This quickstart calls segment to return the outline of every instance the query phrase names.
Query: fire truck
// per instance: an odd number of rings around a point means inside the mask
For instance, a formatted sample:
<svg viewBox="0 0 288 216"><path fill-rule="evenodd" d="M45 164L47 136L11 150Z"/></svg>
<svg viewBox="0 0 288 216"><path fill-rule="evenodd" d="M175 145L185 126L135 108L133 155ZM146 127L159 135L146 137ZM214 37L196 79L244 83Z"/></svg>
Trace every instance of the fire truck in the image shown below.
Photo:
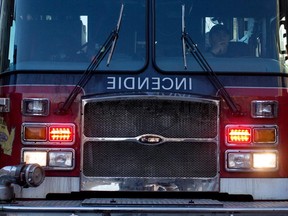
<svg viewBox="0 0 288 216"><path fill-rule="evenodd" d="M259 215L288 215L288 126L286 113L288 109L287 26L288 0L0 0L0 215L153 215L182 214L205 215ZM228 39L225 52L220 56L211 53L211 31L216 25L226 29Z"/></svg>

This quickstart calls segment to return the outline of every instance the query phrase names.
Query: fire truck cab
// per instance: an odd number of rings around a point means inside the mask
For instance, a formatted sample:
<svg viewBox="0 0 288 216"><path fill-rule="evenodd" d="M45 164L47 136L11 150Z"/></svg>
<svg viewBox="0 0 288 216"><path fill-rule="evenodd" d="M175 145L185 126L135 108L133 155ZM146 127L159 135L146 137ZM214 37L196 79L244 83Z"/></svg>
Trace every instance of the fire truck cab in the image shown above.
<svg viewBox="0 0 288 216"><path fill-rule="evenodd" d="M246 212L253 213L260 209L264 213L288 213L288 203L279 201L288 199L288 137L287 110L288 104L287 71L287 48L288 4L286 0L59 0L0 0L0 203L0 212L45 211L74 213L79 212L108 212L185 213L189 212L218 213ZM249 203L243 209L231 202L225 204L223 197L229 201L234 197L244 197L255 201L254 206ZM52 203L55 198L72 199L78 202L70 205ZM270 201L282 203L278 209ZM36 203L39 199L47 202L43 204ZM257 202L265 200L266 207ZM33 200L27 205L25 199ZM122 201L122 197L131 199Z"/></svg>

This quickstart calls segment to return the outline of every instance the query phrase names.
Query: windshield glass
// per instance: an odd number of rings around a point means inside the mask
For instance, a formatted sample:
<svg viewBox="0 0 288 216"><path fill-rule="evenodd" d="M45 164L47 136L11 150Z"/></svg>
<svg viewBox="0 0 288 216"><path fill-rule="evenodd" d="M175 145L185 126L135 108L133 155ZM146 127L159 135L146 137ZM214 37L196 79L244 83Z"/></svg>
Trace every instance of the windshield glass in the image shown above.
<svg viewBox="0 0 288 216"><path fill-rule="evenodd" d="M177 0L155 0L155 63L161 70L174 72L178 71L195 72L199 72L203 71L191 54L189 49L186 49L187 63L187 70L184 66L183 59L184 57L181 38L182 32L182 5L185 5L185 23L186 31L203 55L214 71L225 72L283 72L283 68L280 63L279 58L278 41L277 36L279 32L278 28L279 18L277 8L277 0Z"/></svg>
<svg viewBox="0 0 288 216"><path fill-rule="evenodd" d="M107 56L100 65L98 69L106 71L109 70L137 71L144 67L146 60L146 0L40 0L17 0L15 6L14 18L10 41L10 69L25 70L85 70L88 66L91 60L97 53L112 31L115 30L119 16L122 2L124 5L124 9L121 26L117 43L112 59L108 67L106 66L107 60Z"/></svg>

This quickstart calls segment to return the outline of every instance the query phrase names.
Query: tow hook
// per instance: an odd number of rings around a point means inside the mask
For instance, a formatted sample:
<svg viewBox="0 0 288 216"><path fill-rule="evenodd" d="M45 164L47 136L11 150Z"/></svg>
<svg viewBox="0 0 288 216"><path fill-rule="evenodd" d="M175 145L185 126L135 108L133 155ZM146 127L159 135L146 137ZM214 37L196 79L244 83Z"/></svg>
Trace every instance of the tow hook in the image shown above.
<svg viewBox="0 0 288 216"><path fill-rule="evenodd" d="M23 187L36 187L43 183L43 182L45 178L45 174L44 170L40 165L36 164L19 164L21 165L13 166L7 166L0 169L0 201L11 201L14 197L14 188L12 184L17 184Z"/></svg>

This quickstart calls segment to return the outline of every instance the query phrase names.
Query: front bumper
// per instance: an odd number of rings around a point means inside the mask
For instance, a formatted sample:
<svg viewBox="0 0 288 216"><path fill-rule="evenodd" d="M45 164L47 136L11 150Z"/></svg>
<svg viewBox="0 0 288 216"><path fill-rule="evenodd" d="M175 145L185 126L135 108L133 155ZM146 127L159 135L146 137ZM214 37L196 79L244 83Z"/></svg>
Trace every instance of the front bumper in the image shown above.
<svg viewBox="0 0 288 216"><path fill-rule="evenodd" d="M18 201L13 203L0 205L0 215L11 216L41 215L45 216L52 215L68 215L72 216L89 215L166 215L204 215L233 215L237 212L237 215L288 215L288 201L277 201L273 202L269 201L262 201L240 202L224 201L196 199L147 199L114 198L90 198L92 199L63 201L55 200L27 201Z"/></svg>

